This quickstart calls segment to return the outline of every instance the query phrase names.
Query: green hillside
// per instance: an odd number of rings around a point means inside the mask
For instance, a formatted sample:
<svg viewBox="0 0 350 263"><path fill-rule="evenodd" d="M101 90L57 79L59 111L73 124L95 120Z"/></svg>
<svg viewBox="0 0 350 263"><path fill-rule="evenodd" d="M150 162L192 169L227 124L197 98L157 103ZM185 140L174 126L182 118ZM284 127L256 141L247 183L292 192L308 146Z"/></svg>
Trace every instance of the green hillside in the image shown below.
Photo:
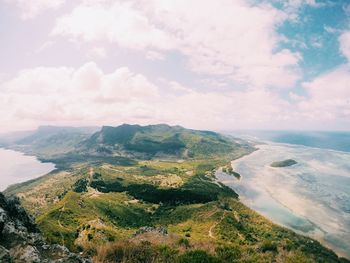
<svg viewBox="0 0 350 263"><path fill-rule="evenodd" d="M123 124L123 125L116 127L105 126L98 132L93 135L87 140L82 143L81 149L88 151L93 154L103 154L107 155L120 153L145 157L152 157L158 154L167 155L174 155L185 158L200 157L216 155L223 155L232 152L237 145L229 138L214 132L204 131L189 130L179 126L170 126L165 124L144 126Z"/></svg>
<svg viewBox="0 0 350 263"><path fill-rule="evenodd" d="M5 191L7 195L17 195L26 209L34 216L43 234L49 242L65 245L72 250L93 258L95 262L348 262L314 240L296 234L289 230L275 225L242 204L234 191L216 180L215 173L217 169L228 170L233 173L229 165L231 160L252 152L255 149L246 142L236 143L234 139L213 132L189 130L178 126L158 125L145 126L131 125L123 125L118 127L104 127L99 131L76 144L70 152L49 158L61 168L43 177L11 187Z"/></svg>

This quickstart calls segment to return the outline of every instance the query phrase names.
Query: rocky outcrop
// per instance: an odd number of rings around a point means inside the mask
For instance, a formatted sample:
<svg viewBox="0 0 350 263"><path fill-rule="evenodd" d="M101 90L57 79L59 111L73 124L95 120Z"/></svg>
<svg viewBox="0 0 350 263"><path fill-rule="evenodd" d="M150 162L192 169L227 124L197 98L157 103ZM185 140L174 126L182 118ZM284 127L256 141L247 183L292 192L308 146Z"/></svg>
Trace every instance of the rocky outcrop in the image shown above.
<svg viewBox="0 0 350 263"><path fill-rule="evenodd" d="M167 229L166 228L161 226L162 227L154 227L146 226L138 229L133 235L133 237L144 234L145 233L156 233L162 235L167 235L168 233Z"/></svg>
<svg viewBox="0 0 350 263"><path fill-rule="evenodd" d="M20 204L17 198L12 198L8 199L0 192L0 262L3 263L19 262L32 263L54 263L58 262L77 263L89 263L91 261L71 252L64 246L47 244L43 238L34 221L26 212Z"/></svg>

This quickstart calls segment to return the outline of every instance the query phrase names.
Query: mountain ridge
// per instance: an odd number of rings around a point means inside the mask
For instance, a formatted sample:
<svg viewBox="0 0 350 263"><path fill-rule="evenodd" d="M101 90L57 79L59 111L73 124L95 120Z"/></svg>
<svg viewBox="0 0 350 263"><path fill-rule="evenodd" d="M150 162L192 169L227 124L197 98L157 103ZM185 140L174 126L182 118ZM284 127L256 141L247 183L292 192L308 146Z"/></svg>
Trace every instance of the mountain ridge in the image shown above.
<svg viewBox="0 0 350 263"><path fill-rule="evenodd" d="M204 148L206 145L215 155L220 151L227 152L232 149L231 144L235 144L232 140L217 133L213 132L188 129L178 126L171 126L164 124L142 126L137 125L124 124L116 127L108 126L103 126L101 130L95 133L88 139L82 143L83 148L101 147L95 151L113 152L113 146L116 146L116 150L124 150L128 152L138 152L150 156L156 155L161 152L167 154L173 154L179 156L186 157L185 155L192 157L195 155L211 155L212 153ZM184 155L185 150L189 150Z"/></svg>
<svg viewBox="0 0 350 263"><path fill-rule="evenodd" d="M241 203L237 194L230 188L217 181L216 170L229 167L232 160L250 153L256 149L247 142L213 132L192 130L178 126L160 125L141 126L124 124L116 127L103 127L98 131L74 142L72 149L68 151L66 145L55 145L65 138L58 140L44 139L52 145L41 148L34 142L32 152L43 160L55 162L58 169L40 178L10 187L4 193L9 196L16 195L29 213L35 216L37 224L49 243L64 245L74 252L81 252L92 257L95 262L174 262L178 263L193 262L225 263L234 262L283 262L323 262L348 262L314 240L294 233L267 220ZM51 153L54 147L59 149L60 153Z"/></svg>

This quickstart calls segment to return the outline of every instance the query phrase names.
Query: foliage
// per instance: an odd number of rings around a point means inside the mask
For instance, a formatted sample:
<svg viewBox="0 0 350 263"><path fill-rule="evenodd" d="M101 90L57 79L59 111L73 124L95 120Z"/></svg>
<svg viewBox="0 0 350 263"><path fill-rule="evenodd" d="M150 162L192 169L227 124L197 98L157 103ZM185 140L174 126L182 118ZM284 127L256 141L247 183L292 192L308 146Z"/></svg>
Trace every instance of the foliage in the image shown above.
<svg viewBox="0 0 350 263"><path fill-rule="evenodd" d="M188 248L190 247L190 243L188 239L184 238L180 238L178 242L179 247L180 246L185 246L183 247Z"/></svg>
<svg viewBox="0 0 350 263"><path fill-rule="evenodd" d="M288 160L279 161L271 163L271 165L269 166L274 167L286 167L291 166L297 164L297 162L295 160L291 159L286 159Z"/></svg>
<svg viewBox="0 0 350 263"><path fill-rule="evenodd" d="M205 251L201 250L193 250L195 251L191 251L187 252L179 257L178 262L181 263L218 263L220 262L219 259L209 254Z"/></svg>
<svg viewBox="0 0 350 263"><path fill-rule="evenodd" d="M270 240L266 240L262 243L261 247L261 251L264 252L270 251L275 252L277 252L277 244L274 242Z"/></svg>
<svg viewBox="0 0 350 263"><path fill-rule="evenodd" d="M73 191L77 192L78 193L86 192L87 191L87 187L89 182L87 179L83 178L82 178L78 180L77 180L73 186Z"/></svg>
<svg viewBox="0 0 350 263"><path fill-rule="evenodd" d="M91 149L97 149L102 146L106 149L113 150L119 150L123 149L132 155L153 157L160 153L171 155L195 158L202 157L208 157L216 155L226 155L231 153L241 147L229 138L214 132L190 130L179 126L169 126L164 124L144 126L123 124L117 127L112 127L106 126L82 143L82 149L91 151ZM188 156L182 156L185 152Z"/></svg>
<svg viewBox="0 0 350 263"><path fill-rule="evenodd" d="M215 181L215 171L220 167L234 175L234 171L229 169L228 162L234 158L253 150L249 145L237 145L229 138L213 132L188 130L178 126L152 125L143 127L136 125L123 125L118 127L106 127L84 140L74 143L74 150L59 155L45 154L39 157L45 160L55 162L60 169L40 178L10 188L6 193L19 195L23 204L35 216L41 230L49 242L65 245L71 249L91 255L99 262L279 262L283 259L290 262L343 262L330 250L325 248L318 242L275 225L242 204L238 199L238 195L230 188ZM145 233L142 237L138 233L139 228L147 226L151 229L166 228L169 234Z"/></svg>

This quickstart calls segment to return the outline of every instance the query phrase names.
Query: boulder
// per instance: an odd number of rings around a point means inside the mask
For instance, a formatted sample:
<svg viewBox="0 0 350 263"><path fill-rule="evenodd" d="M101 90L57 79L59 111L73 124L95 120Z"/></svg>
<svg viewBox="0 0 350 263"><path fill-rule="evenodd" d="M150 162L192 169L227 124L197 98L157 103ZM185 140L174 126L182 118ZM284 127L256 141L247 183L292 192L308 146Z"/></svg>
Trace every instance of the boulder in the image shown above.
<svg viewBox="0 0 350 263"><path fill-rule="evenodd" d="M29 216L21 205L18 198L7 198L0 192L0 262L3 263L11 262L36 263L57 263L61 262L68 263L88 263L92 262L91 260L70 252L66 247L59 245L46 243L35 223L33 218Z"/></svg>

